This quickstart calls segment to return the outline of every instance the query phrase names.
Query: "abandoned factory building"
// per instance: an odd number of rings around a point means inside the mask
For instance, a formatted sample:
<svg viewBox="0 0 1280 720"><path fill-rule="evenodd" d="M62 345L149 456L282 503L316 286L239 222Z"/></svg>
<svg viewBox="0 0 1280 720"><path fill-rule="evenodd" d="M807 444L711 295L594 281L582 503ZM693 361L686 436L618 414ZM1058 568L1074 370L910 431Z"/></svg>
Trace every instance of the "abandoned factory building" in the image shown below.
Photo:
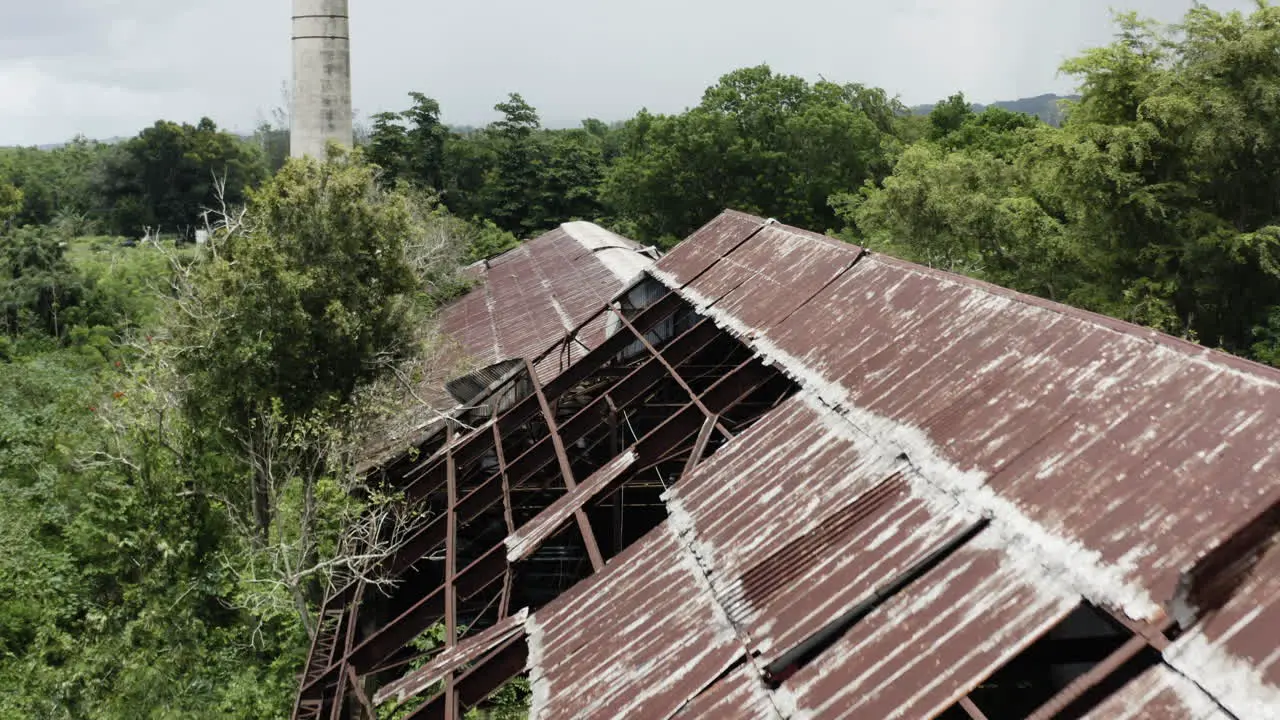
<svg viewBox="0 0 1280 720"><path fill-rule="evenodd" d="M477 267L479 286L445 313L443 324L474 362L474 371L448 383L455 407L372 471L430 513L379 565L396 583L390 591L353 584L329 594L298 695L295 717L369 717L399 702L409 718L459 717L518 676L528 681L532 718L1035 718L1272 719L1280 711L1280 372L1142 328L895 259L761 218L727 211L664 256L587 223L572 223ZM441 648L424 655L412 641L435 626L445 628Z"/></svg>

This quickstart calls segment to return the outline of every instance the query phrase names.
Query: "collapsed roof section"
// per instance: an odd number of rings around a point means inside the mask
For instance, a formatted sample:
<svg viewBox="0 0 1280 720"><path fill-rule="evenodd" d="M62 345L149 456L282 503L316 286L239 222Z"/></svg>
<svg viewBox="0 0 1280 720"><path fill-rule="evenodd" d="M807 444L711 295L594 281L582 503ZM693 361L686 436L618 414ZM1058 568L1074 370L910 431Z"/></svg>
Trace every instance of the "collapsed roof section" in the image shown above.
<svg viewBox="0 0 1280 720"><path fill-rule="evenodd" d="M537 372L544 382L604 339L604 319L579 327L588 318L656 261L658 252L586 221L566 223L501 255L466 268L474 287L440 312L440 328L446 340L431 364L451 374L446 378L425 377L416 394L427 405L396 419L397 429L387 432L380 447L368 450L371 466L392 460L397 449L421 442L423 434L435 431L442 413L457 404L466 405L487 387L507 377L526 358L541 357ZM559 352L545 352L554 345Z"/></svg>
<svg viewBox="0 0 1280 720"><path fill-rule="evenodd" d="M378 702L409 699L408 717L455 717L522 673L531 685L533 717L1016 718L1270 718L1280 702L1280 373L1126 324L870 253L811 233L729 211L677 247L628 290L575 326L613 328L557 375L545 379L536 356L515 376L485 394L420 451L426 459L387 475L433 515L382 563L400 581L387 596L355 585L329 597L299 696L297 717L359 716ZM446 625L444 648L420 658L409 642L438 621Z"/></svg>

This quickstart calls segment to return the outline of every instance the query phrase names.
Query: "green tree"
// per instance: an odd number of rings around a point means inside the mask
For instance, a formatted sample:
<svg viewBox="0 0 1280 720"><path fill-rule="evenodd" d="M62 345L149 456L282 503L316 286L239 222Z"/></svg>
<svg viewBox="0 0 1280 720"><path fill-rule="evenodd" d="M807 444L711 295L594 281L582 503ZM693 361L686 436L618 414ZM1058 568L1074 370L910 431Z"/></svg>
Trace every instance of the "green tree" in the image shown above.
<svg viewBox="0 0 1280 720"><path fill-rule="evenodd" d="M622 155L608 172L603 189L605 204L617 219L633 224L645 239L682 237L729 206L816 228L831 227L836 218L827 201L830 194L859 187L865 180L881 178L890 168L896 141L889 132L896 107L881 94L858 85L839 85L823 81L812 85L800 78L775 74L766 65L734 71L705 92L701 105L680 115L664 116L642 112L625 126Z"/></svg>
<svg viewBox="0 0 1280 720"><path fill-rule="evenodd" d="M22 210L24 197L23 192L14 185L0 181L0 227L4 226Z"/></svg>
<svg viewBox="0 0 1280 720"><path fill-rule="evenodd" d="M247 190L263 180L267 173L260 150L230 133L221 131L207 117L194 126L161 121L114 149L108 157L100 179L99 193L110 210L107 219L112 232L122 235L138 235L146 228L159 229L189 237L201 226L203 213L225 202L236 206L244 202Z"/></svg>
<svg viewBox="0 0 1280 720"><path fill-rule="evenodd" d="M67 330L64 313L80 302L84 292L82 281L66 258L64 242L43 228L25 227L0 236L0 318L5 332L12 338L32 331L54 337L61 337Z"/></svg>
<svg viewBox="0 0 1280 720"><path fill-rule="evenodd" d="M961 92L951 96L946 100L936 105L929 115L929 129L928 138L935 141L940 140L957 131L975 114L971 106Z"/></svg>
<svg viewBox="0 0 1280 720"><path fill-rule="evenodd" d="M188 379L185 404L195 426L226 431L228 445L248 448L253 473L253 521L260 541L271 531L270 469L261 462L276 433L320 418L326 422L339 416L359 386L377 376L392 361L409 352L416 282L404 248L414 226L406 197L377 187L373 169L356 156L325 163L293 159L251 199L249 224L216 240L213 253L197 265L189 293L173 316L178 369Z"/></svg>

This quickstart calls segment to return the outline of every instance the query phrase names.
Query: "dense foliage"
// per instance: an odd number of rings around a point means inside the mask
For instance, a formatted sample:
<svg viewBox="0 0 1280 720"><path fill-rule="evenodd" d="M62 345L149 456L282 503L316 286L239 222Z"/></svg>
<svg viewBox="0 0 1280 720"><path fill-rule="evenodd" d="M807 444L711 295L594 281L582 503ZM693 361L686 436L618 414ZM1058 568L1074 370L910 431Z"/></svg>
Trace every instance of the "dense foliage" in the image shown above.
<svg viewBox="0 0 1280 720"><path fill-rule="evenodd" d="M958 94L916 116L879 88L785 76L762 66L731 71L687 111L550 130L518 93L495 106L501 118L484 128L449 128L435 99L412 92L408 110L375 116L362 150L321 162L285 160L288 133L268 124L246 141L203 121L194 126L162 122L115 146L79 139L53 150L0 148L0 531L0 718L279 717L288 710L314 607L324 585L359 571L343 558L349 531L393 501L356 484L349 469L377 415L413 394L405 385L424 381L431 312L466 287L458 268L571 219L595 220L644 242L670 244L729 206L841 236L868 247L1150 326L1280 366L1280 35L1280 9L1263 4L1249 15L1197 7L1172 28L1121 15L1117 40L1066 63L1081 93L1046 122L1002 107L976 108ZM206 226L216 230L206 245L174 244Z"/></svg>

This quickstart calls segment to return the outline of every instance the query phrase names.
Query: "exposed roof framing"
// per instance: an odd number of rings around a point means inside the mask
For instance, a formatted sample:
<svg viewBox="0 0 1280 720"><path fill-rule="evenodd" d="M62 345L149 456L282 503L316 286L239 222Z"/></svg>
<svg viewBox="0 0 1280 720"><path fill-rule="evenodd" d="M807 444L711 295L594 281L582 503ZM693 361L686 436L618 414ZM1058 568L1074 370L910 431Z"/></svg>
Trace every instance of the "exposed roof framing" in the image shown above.
<svg viewBox="0 0 1280 720"><path fill-rule="evenodd" d="M553 346L496 385L420 448L422 459L388 464L385 479L437 514L384 560L383 569L401 581L386 598L361 587L343 588L327 600L294 713L299 717L359 717L371 703L422 696L410 717L457 717L519 673L530 679L534 717L996 718L1019 717L1270 718L1280 703L1280 373L1140 328L889 258L761 218L728 211L676 248L635 284L582 315L561 342L598 326L600 333L553 372L542 371ZM437 621L446 624L447 643L431 657L417 660L409 642Z"/></svg>

